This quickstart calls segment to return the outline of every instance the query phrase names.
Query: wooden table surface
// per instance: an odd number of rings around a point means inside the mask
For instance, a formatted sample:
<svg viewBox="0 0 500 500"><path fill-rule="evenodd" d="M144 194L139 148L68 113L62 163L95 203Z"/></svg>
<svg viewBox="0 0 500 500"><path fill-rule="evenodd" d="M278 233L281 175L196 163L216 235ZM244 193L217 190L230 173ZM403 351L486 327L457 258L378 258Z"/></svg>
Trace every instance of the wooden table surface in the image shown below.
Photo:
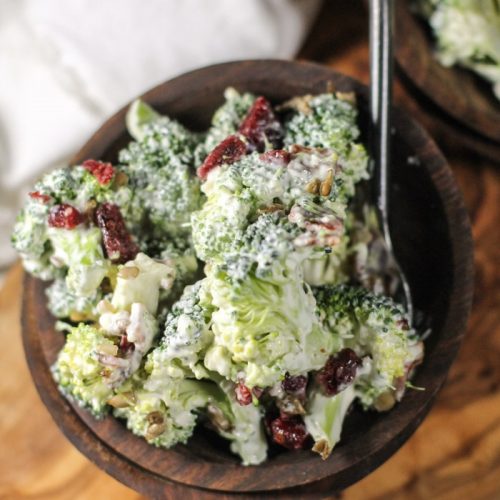
<svg viewBox="0 0 500 500"><path fill-rule="evenodd" d="M465 198L472 222L475 243L476 285L474 306L465 341L444 388L431 412L422 425L400 451L373 473L341 494L344 500L371 499L500 499L500 197L500 165L483 158L457 141L449 127L440 122L410 95L409 91L398 83L395 98L413 113L431 132L449 160ZM19 320L22 270L17 264L9 272L0 293L0 366L4 375L0 380L0 498L72 499L109 498L132 499L141 497L101 471L80 454L62 435L39 399L31 380L22 350ZM322 62L366 82L368 75L366 17L359 1L329 0L300 56ZM340 14L343 22L334 22Z"/></svg>

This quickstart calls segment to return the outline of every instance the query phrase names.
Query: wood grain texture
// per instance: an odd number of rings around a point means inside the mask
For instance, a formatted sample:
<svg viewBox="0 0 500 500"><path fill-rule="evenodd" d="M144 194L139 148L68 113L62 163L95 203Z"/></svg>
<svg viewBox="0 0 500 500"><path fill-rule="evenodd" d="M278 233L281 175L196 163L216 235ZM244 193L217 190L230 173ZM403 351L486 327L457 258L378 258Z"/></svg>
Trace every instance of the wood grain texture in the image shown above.
<svg viewBox="0 0 500 500"><path fill-rule="evenodd" d="M414 84L430 99L443 109L471 133L476 132L493 141L500 143L500 102L494 95L490 84L470 71L456 66L449 68L442 66L438 61L435 54L434 43L430 30L427 25L410 11L410 0L397 0L396 5L396 34L397 40L395 52L398 63Z"/></svg>
<svg viewBox="0 0 500 500"><path fill-rule="evenodd" d="M415 308L422 311L434 333L426 343L426 357L415 378L415 384L425 387L426 391L409 391L401 403L387 414L367 413L354 409L346 420L342 440L329 460L323 461L309 451L271 455L263 467L242 467L221 440L216 440L204 429L196 433L187 445L165 450L152 447L126 430L123 423L111 417L98 421L63 398L52 379L50 369L64 340L64 336L53 331L53 319L47 311L43 283L28 276L24 279L23 336L26 355L36 385L43 401L67 437L94 462L122 481L142 492L153 496L181 494L181 484L193 488L182 492L183 496L198 498L202 489L230 495L236 492L271 498L287 497L291 494L315 495L343 488L368 474L402 445L424 418L444 380L461 340L470 303L472 286L470 231L467 216L452 176L440 152L425 132L403 111L395 109L393 116L395 134L393 158L394 166L391 198L394 208L391 220L395 247L410 283ZM330 82L340 90L357 92L361 112L360 123L366 125L366 105L367 89L354 80L317 65L276 61L246 61L215 66L189 73L159 86L146 94L144 100L190 127L207 124L227 86L264 95L276 102L282 102L296 95L323 93ZM124 124L125 108L108 121L79 152L72 163L78 164L89 157L116 161L116 150L129 139Z"/></svg>

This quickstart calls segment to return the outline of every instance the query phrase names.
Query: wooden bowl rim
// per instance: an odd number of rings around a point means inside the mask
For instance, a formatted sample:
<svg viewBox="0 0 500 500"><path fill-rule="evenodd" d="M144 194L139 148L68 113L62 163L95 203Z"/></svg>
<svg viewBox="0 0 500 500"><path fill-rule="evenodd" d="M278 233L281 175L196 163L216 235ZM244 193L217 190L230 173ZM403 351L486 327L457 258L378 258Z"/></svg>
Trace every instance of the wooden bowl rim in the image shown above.
<svg viewBox="0 0 500 500"><path fill-rule="evenodd" d="M447 350L445 360L441 359L437 368L440 376L435 384L426 391L415 394L413 407L405 412L406 420L391 432L390 439L376 435L367 450L367 455L335 471L335 488L346 487L370 472L395 452L415 430L428 412L460 345L472 301L473 264L472 257L472 239L468 216L459 190L442 154L423 128L403 111L395 108L394 123L409 126L405 136L414 145L422 146L420 157L431 178L444 210L448 224L451 251L455 262L449 309L435 349L440 345ZM94 463L125 484L145 494L160 494L170 488L176 488L182 485L194 488L198 491L243 492L276 497L287 492L305 491L309 484L331 484L334 455L331 460L323 462L311 454L311 458L317 461L314 474L304 477L297 471L297 464L281 464L274 467L276 483L271 485L243 483L236 489L225 489L223 477L238 471L249 477L260 467L215 465L218 474L222 474L223 478L210 485L203 481L186 484L173 478L164 477L142 467L112 448L98 437L81 418L73 406L58 392L50 372L50 368L40 354L42 341L37 332L37 318L30 318L27 312L33 300L38 281L25 273L22 316L23 344L30 371L40 396L56 423L69 440ZM241 81L259 71L281 70L299 76L313 75L324 81L337 80L366 95L366 88L357 81L328 68L313 63L276 60L247 60L219 64L192 71L157 86L142 96L145 101L155 103L167 87L181 87L189 82L205 82L218 73L237 71ZM95 141L104 136L108 145L114 142L124 131L125 106L108 120L89 140L75 156L71 164L76 163L86 157ZM214 464L200 465L200 474L205 474ZM381 421L386 429L392 418L390 412ZM269 462L262 466L270 469Z"/></svg>

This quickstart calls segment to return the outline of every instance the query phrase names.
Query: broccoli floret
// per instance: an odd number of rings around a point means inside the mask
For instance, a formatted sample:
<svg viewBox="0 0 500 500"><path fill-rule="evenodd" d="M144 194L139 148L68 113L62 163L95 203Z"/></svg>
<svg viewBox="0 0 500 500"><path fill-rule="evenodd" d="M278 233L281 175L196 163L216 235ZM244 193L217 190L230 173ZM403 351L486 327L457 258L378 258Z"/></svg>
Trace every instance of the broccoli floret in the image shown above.
<svg viewBox="0 0 500 500"><path fill-rule="evenodd" d="M297 144L303 146L326 148L332 149L341 154L348 154L352 144L358 139L360 134L357 124L357 110L355 104L349 100L339 99L335 94L323 94L315 96L305 96L301 98L304 104L295 110L285 122L285 131L284 144L290 146Z"/></svg>
<svg viewBox="0 0 500 500"><path fill-rule="evenodd" d="M309 287L297 276L277 285L271 282L262 280L251 274L241 284L233 285L224 272L214 272L208 271L207 286L215 310L212 315L212 328L214 340L205 357L206 367L235 382L242 379L248 387L268 387L282 379L286 373L297 374L321 368L334 348L334 337L321 329L314 316L315 302Z"/></svg>
<svg viewBox="0 0 500 500"><path fill-rule="evenodd" d="M92 326L81 323L76 327L72 328L53 368L54 377L63 393L88 409L97 416L102 416L106 409L106 405L116 389L138 370L144 357L151 347L158 330L157 322L141 303L133 303L129 311L105 312L99 317L99 326Z"/></svg>
<svg viewBox="0 0 500 500"><path fill-rule="evenodd" d="M221 266L231 280L237 283L242 283L251 272L258 278L278 284L289 279L290 275L294 273L303 257L297 252L293 243L295 239L301 232L299 228L280 213L268 213L260 216L253 224L249 225L240 240L236 241L233 250L225 253L224 262Z"/></svg>
<svg viewBox="0 0 500 500"><path fill-rule="evenodd" d="M317 252L307 259L302 262L301 266L305 282L313 286L340 284L349 280L349 271L348 264L350 245L350 239L345 232L341 237L339 243L333 247L326 247L323 252Z"/></svg>
<svg viewBox="0 0 500 500"><path fill-rule="evenodd" d="M75 295L84 297L95 294L103 280L111 272L112 264L104 257L101 244L102 238L100 229L96 227L85 228L65 229L49 227L46 232L53 249L51 260L54 265L66 268L66 283L69 290Z"/></svg>
<svg viewBox="0 0 500 500"><path fill-rule="evenodd" d="M422 354L422 346L414 330L410 328L408 318L403 308L388 298L374 294L362 288L350 287L345 284L334 287L321 287L314 289L317 305L317 314L324 328L329 331L341 341L343 347L350 347L361 357L367 357L362 363L370 368L368 372L359 378L356 384L357 395L365 407L372 407L376 402L378 397L394 389L397 380L406 377L410 368L420 361Z"/></svg>
<svg viewBox="0 0 500 500"><path fill-rule="evenodd" d="M170 312L166 317L164 334L160 345L151 356L151 361L164 368L166 375L184 377L185 375L200 378L206 375L206 371L201 364L206 349L211 342L213 337L210 327L211 312L213 308L205 296L205 279L185 288L181 297L172 307Z"/></svg>
<svg viewBox="0 0 500 500"><path fill-rule="evenodd" d="M53 265L50 261L50 257L52 253L52 247L46 235L46 223L50 209L48 205L37 200L33 199L29 199L22 211L18 215L11 239L13 246L21 256L25 269L31 274L44 280L49 280L62 275L62 271Z"/></svg>
<svg viewBox="0 0 500 500"><path fill-rule="evenodd" d="M251 214L255 209L255 202L250 191L244 188L239 175L236 170L232 169L214 172L221 182L215 182L211 190L206 190L207 198L201 209L191 215L191 221L193 244L198 258L206 261L221 255L230 248L239 237L247 225Z"/></svg>
<svg viewBox="0 0 500 500"><path fill-rule="evenodd" d="M223 105L217 109L212 118L211 127L206 135L204 142L197 147L195 154L197 164L201 164L207 154L211 152L217 145L230 135L235 133L255 100L255 96L249 93L240 94L233 88L230 87L225 90L224 95L225 101Z"/></svg>
<svg viewBox="0 0 500 500"><path fill-rule="evenodd" d="M134 197L131 209L126 215L127 220L131 220L139 235L145 234L153 228L161 234L167 234L171 237L189 234L188 224L190 213L199 208L201 202L198 178L194 174L194 163L193 150L197 143L197 137L177 122L167 117L158 117L157 119L144 125L140 141L130 143L119 155L120 162L124 164L123 169L129 177L129 182L134 193ZM146 225L140 207L146 209ZM139 208L138 215L134 213Z"/></svg>
<svg viewBox="0 0 500 500"><path fill-rule="evenodd" d="M344 233L343 221L349 199L354 193L355 185L360 179L366 177L367 156L361 146L352 150L353 157L361 153L360 157L352 161L339 156L330 150L294 147L287 164L281 161L271 161L255 153L244 157L231 165L224 165L211 172L202 188L208 198L200 211L193 213L191 220L194 246L199 258L206 260L224 261L229 252L238 252L247 227L268 210L278 210L301 229L293 243L297 246L315 249L334 246L339 243Z"/></svg>
<svg viewBox="0 0 500 500"><path fill-rule="evenodd" d="M103 294L100 289L96 289L94 293L86 296L75 295L68 287L65 279L57 279L46 289L46 293L48 300L48 308L53 315L58 318L69 318L73 321L82 321L95 320L97 317L96 305L103 299Z"/></svg>
<svg viewBox="0 0 500 500"><path fill-rule="evenodd" d="M65 344L58 357L53 369L54 377L64 395L73 399L80 405L88 409L97 417L102 417L106 410L107 401L113 395L113 388L107 383L103 373L104 367L99 360L100 355L117 351L115 340L105 335L103 331L93 326L80 323L77 327L73 328L66 338Z"/></svg>
<svg viewBox="0 0 500 500"><path fill-rule="evenodd" d="M172 377L165 373L164 359L156 354L160 348L156 348L151 353L145 366L145 370L139 373L120 388L117 395L111 402L117 407L114 411L115 416L127 419L127 426L134 434L144 437L148 442L157 446L168 448L180 442L185 443L193 432L197 419L197 413L209 404L214 403L220 404L224 399L224 395L215 383L208 381L200 381L177 377Z"/></svg>
<svg viewBox="0 0 500 500"><path fill-rule="evenodd" d="M116 280L116 286L110 301L104 300L97 305L94 312L99 312L99 326L91 326L80 323L77 327L72 329L54 367L55 377L64 392L81 402L95 413L100 414L104 411L105 405L115 389L119 387L138 370L144 357L149 351L158 332L158 325L154 315L158 302L158 288L171 286L173 269L165 264L154 261L143 254L138 254L136 259L119 268ZM57 284L52 293L54 300L61 285Z"/></svg>
<svg viewBox="0 0 500 500"><path fill-rule="evenodd" d="M194 247L199 258L206 261L212 259L223 259L222 255L226 252L233 249L242 238L246 227L260 214L256 213L260 207L264 208L272 204L275 199L290 198L288 194L290 190L292 180L287 173L285 166L262 160L258 153L246 156L231 165L225 165L211 172L209 178L203 185L202 189L208 198L200 211L193 213L191 221Z"/></svg>
<svg viewBox="0 0 500 500"><path fill-rule="evenodd" d="M118 418L126 419L127 428L132 431L135 435L145 438L149 443L159 447L169 448L178 443L186 443L189 438L192 434L196 421L195 415L190 412L188 421L184 421L181 425L176 425L170 413L169 409L157 393L151 392L143 389L139 389L133 392L133 405L122 408L118 408L114 409L113 414Z"/></svg>
<svg viewBox="0 0 500 500"><path fill-rule="evenodd" d="M66 270L60 268L70 265L53 256L61 251L67 254L66 250L58 248L58 243L69 244L66 238L61 239L56 236L67 233L62 229L49 228L48 223L49 212L57 205L69 204L82 213L95 207L95 203L110 202L116 204L123 210L127 210L131 199L131 193L130 188L117 182L118 173L108 184L100 184L96 178L82 166L58 169L46 175L35 186L25 206L19 215L12 236L13 247L21 254L26 270L37 277L46 280L62 277L66 274ZM81 248L85 247L85 255L90 255L90 243L83 241L87 239L85 225L81 224L71 230L72 237ZM100 249L100 241L93 237L92 242L96 244L94 251L98 253ZM71 266L76 262L75 258L71 258Z"/></svg>

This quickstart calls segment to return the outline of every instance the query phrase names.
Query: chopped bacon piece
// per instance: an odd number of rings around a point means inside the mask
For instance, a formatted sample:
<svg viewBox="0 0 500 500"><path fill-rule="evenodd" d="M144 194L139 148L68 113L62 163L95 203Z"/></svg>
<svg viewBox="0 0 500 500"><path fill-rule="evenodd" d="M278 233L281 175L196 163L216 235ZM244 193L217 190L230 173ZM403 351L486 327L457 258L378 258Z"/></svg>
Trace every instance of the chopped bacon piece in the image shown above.
<svg viewBox="0 0 500 500"><path fill-rule="evenodd" d="M325 365L316 375L316 380L326 394L331 396L336 395L352 383L356 375L356 371L362 364L361 360L351 348L345 348L339 352L336 356L330 356Z"/></svg>
<svg viewBox="0 0 500 500"><path fill-rule="evenodd" d="M252 393L250 389L245 385L241 382L240 382L236 385L235 390L236 399L241 406L245 406L250 404L252 401Z"/></svg>
<svg viewBox="0 0 500 500"><path fill-rule="evenodd" d="M49 214L48 221L48 225L51 227L66 229L74 229L78 225L83 222L83 217L81 213L74 207L68 204L61 204L53 207Z"/></svg>
<svg viewBox="0 0 500 500"><path fill-rule="evenodd" d="M33 199L37 200L43 203L48 203L51 199L52 198L48 195L43 194L38 191L32 191L34 192L29 192L29 196Z"/></svg>
<svg viewBox="0 0 500 500"><path fill-rule="evenodd" d="M291 154L285 150L279 149L277 150L271 150L264 153L260 155L260 159L267 162L271 163L275 163L281 166L286 166L291 160Z"/></svg>
<svg viewBox="0 0 500 500"><path fill-rule="evenodd" d="M230 164L240 159L246 153L246 145L240 138L235 135L229 136L213 149L205 159L202 165L198 168L197 173L198 177L205 180L209 172L215 168L223 164Z"/></svg>
<svg viewBox="0 0 500 500"><path fill-rule="evenodd" d="M118 206L110 203L104 203L99 206L95 212L96 223L101 230L103 238L103 243L106 255L109 259L115 263L124 263L130 260L133 260L139 251L139 248L132 238L127 229L120 210Z"/></svg>
<svg viewBox="0 0 500 500"><path fill-rule="evenodd" d="M260 152L265 151L267 145L271 145L275 149L279 148L283 135L283 131L280 123L275 114L269 101L262 96L257 98L244 119L239 128L239 132L248 139L248 150L251 152L256 150Z"/></svg>
<svg viewBox="0 0 500 500"><path fill-rule="evenodd" d="M269 426L271 431L271 435L274 442L286 448L293 450L303 449L307 441L309 435L305 425L301 417L297 416L284 418L279 417L271 421Z"/></svg>
<svg viewBox="0 0 500 500"><path fill-rule="evenodd" d="M93 175L98 181L102 185L106 185L110 183L113 178L115 174L115 170L111 163L107 163L91 159L90 159L83 162L83 167Z"/></svg>

